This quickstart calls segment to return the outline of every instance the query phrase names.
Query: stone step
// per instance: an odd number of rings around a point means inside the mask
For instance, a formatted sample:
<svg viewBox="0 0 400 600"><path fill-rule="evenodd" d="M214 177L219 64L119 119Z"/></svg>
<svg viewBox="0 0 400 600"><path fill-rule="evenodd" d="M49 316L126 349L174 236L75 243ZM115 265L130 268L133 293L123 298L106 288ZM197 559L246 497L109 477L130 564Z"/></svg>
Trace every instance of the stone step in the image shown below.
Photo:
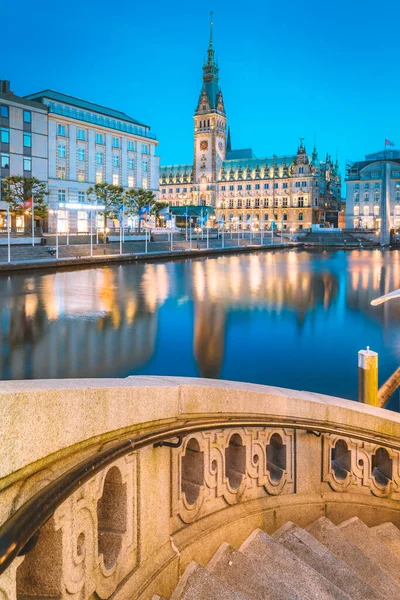
<svg viewBox="0 0 400 600"><path fill-rule="evenodd" d="M357 546L346 537L343 532L328 519L324 517L322 517L305 528L306 530L329 549L335 556L344 562L357 573L360 578L366 582L378 592L389 597L400 598L400 587L376 562L372 560Z"/></svg>
<svg viewBox="0 0 400 600"><path fill-rule="evenodd" d="M255 530L248 539L244 542L240 548L240 552L264 569L268 569L269 573L275 573L278 579L294 589L302 596L308 600L315 599L324 600L333 599L348 600L350 597L333 583L315 570L293 553L280 544L275 541L268 535L260 530Z"/></svg>
<svg viewBox="0 0 400 600"><path fill-rule="evenodd" d="M338 526L341 532L365 554L369 558L376 563L390 576L400 585L400 561L398 557L390 551L388 547L380 540L379 536L357 517L353 517Z"/></svg>
<svg viewBox="0 0 400 600"><path fill-rule="evenodd" d="M221 581L226 583L233 589L245 595L251 600L305 600L306 597L298 593L292 586L287 583L284 573L277 572L273 565L264 565L260 560L253 557L247 557L242 553L234 549L225 542L210 561L206 568Z"/></svg>
<svg viewBox="0 0 400 600"><path fill-rule="evenodd" d="M382 542L388 547L390 551L400 558L400 531L392 522L387 522L371 528L370 528L373 532L377 534Z"/></svg>
<svg viewBox="0 0 400 600"><path fill-rule="evenodd" d="M272 535L273 539L297 556L315 570L324 576L350 596L354 600L382 600L385 598L364 581L351 569L308 532L289 521Z"/></svg>
<svg viewBox="0 0 400 600"><path fill-rule="evenodd" d="M240 593L232 589L224 582L219 581L215 576L203 567L192 561L188 566L170 600L249 600L246 595Z"/></svg>

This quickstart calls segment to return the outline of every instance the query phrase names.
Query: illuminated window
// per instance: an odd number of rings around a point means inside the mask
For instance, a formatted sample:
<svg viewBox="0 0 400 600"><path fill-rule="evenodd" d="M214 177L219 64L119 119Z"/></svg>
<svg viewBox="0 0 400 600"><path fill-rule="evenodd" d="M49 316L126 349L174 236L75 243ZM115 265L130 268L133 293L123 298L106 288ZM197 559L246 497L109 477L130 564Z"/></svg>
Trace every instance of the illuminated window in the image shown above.
<svg viewBox="0 0 400 600"><path fill-rule="evenodd" d="M22 228L24 228L24 217L22 216L17 216L16 219L16 225L17 229Z"/></svg>
<svg viewBox="0 0 400 600"><path fill-rule="evenodd" d="M117 155L113 155L113 165L114 167L118 167L119 165L119 156Z"/></svg>
<svg viewBox="0 0 400 600"><path fill-rule="evenodd" d="M364 216L369 216L369 206L364 206L363 208L363 212Z"/></svg>
<svg viewBox="0 0 400 600"><path fill-rule="evenodd" d="M78 173L77 177L78 181L84 182L85 180L85 170L83 169L78 169Z"/></svg>
<svg viewBox="0 0 400 600"><path fill-rule="evenodd" d="M359 214L359 206L355 206L354 209L354 215L358 216Z"/></svg>
<svg viewBox="0 0 400 600"><path fill-rule="evenodd" d="M134 177L132 176L128 176L128 187L132 188L133 186L134 188ZM166 194L165 193L165 191L164 189L162 193Z"/></svg>
<svg viewBox="0 0 400 600"><path fill-rule="evenodd" d="M85 150L81 148L79 148L77 153L78 155L78 160L81 161L85 161Z"/></svg>
<svg viewBox="0 0 400 600"><path fill-rule="evenodd" d="M0 133L0 142L8 144L9 142L9 130L5 128L1 128Z"/></svg>
<svg viewBox="0 0 400 600"><path fill-rule="evenodd" d="M147 178L143 178L142 183L142 187L143 189L147 189L148 187L148 183Z"/></svg>
<svg viewBox="0 0 400 600"><path fill-rule="evenodd" d="M103 153L101 152L96 152L96 163L99 164L103 164Z"/></svg>
<svg viewBox="0 0 400 600"><path fill-rule="evenodd" d="M23 146L26 147L31 148L32 144L31 133L24 132L23 137Z"/></svg>
<svg viewBox="0 0 400 600"><path fill-rule="evenodd" d="M31 171L32 169L32 159L30 158L24 158L23 163L23 167L24 171Z"/></svg>
<svg viewBox="0 0 400 600"><path fill-rule="evenodd" d="M58 232L61 233L66 233L68 230L68 211L64 210L58 210Z"/></svg>
<svg viewBox="0 0 400 600"><path fill-rule="evenodd" d="M380 208L378 205L376 205L373 207L373 211L375 216L379 216Z"/></svg>
<svg viewBox="0 0 400 600"><path fill-rule="evenodd" d="M287 198L283 198L282 201L282 206L286 208L288 205L288 200Z"/></svg>
<svg viewBox="0 0 400 600"><path fill-rule="evenodd" d="M65 158L66 156L66 149L65 145L58 145L57 151L59 159L60 158Z"/></svg>
<svg viewBox="0 0 400 600"><path fill-rule="evenodd" d="M101 171L97 171L96 174L96 178L95 176L96 183L102 183L103 179L103 175Z"/></svg>
<svg viewBox="0 0 400 600"><path fill-rule="evenodd" d="M88 231L88 215L86 211L78 211L77 216L77 227L78 233L84 233Z"/></svg>
<svg viewBox="0 0 400 600"><path fill-rule="evenodd" d="M118 173L113 173L112 176L112 181L113 185L119 185L119 177Z"/></svg>
<svg viewBox="0 0 400 600"><path fill-rule="evenodd" d="M78 129L77 132L77 136L78 140L83 141L85 141L85 130L81 129Z"/></svg>
<svg viewBox="0 0 400 600"><path fill-rule="evenodd" d="M64 166L58 166L57 169L57 178L60 179L66 179L66 170Z"/></svg>

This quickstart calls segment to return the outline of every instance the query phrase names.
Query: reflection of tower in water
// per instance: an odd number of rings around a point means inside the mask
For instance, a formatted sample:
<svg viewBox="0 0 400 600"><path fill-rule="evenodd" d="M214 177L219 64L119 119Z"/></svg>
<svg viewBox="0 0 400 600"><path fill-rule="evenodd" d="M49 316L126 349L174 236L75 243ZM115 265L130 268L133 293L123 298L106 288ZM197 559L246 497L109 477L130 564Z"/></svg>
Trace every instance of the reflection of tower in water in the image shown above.
<svg viewBox="0 0 400 600"><path fill-rule="evenodd" d="M225 341L226 312L223 306L217 303L203 302L196 302L194 306L194 354L199 370L201 376L208 378L219 378L223 362Z"/></svg>

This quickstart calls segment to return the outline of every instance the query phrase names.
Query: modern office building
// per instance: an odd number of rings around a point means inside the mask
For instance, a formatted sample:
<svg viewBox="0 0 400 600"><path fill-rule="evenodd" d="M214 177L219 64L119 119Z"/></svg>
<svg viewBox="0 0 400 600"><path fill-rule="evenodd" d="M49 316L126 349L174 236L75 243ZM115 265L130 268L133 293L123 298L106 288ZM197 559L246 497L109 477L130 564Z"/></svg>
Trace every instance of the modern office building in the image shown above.
<svg viewBox="0 0 400 600"><path fill-rule="evenodd" d="M220 218L224 214L225 223L264 223L268 228L273 221L278 228L302 229L322 221L330 221L337 225L340 202L341 179L338 164L327 155L325 161L319 160L316 148L308 155L302 138L296 152L285 156L256 157L251 149L233 150L230 131L227 127L227 119L223 96L219 83L219 70L215 58L211 25L210 38L206 61L203 67L203 83L194 116L194 162L186 164L162 166L160 170L160 200L173 206L194 205L210 205L216 208Z"/></svg>
<svg viewBox="0 0 400 600"><path fill-rule="evenodd" d="M9 81L0 80L0 181L10 175L19 175L29 177L35 177L40 180L47 181L48 175L48 114L47 107L38 102L19 97L11 92ZM0 184L0 231L6 227L6 203L1 201L2 186ZM24 223L24 216L18 216L12 225L18 229L23 229Z"/></svg>
<svg viewBox="0 0 400 600"><path fill-rule="evenodd" d="M381 243L384 245L390 243L390 230L400 229L400 150L389 149L364 156L365 160L352 163L348 166L346 180L346 224L348 228L379 230Z"/></svg>
<svg viewBox="0 0 400 600"><path fill-rule="evenodd" d="M87 203L87 189L97 183L106 182L127 188L145 188L158 193L159 171L159 159L156 155L157 140L154 134L150 133L150 127L136 120L122 112L51 90L46 90L20 98L9 92L9 82L1 82L0 105L1 109L1 177L12 174L28 174L26 167L31 166L29 173L41 180L48 182L49 222L49 232L55 231L58 216L58 232L87 232L89 228L89 214L87 210L59 210L57 216L54 210L59 208L59 203Z"/></svg>

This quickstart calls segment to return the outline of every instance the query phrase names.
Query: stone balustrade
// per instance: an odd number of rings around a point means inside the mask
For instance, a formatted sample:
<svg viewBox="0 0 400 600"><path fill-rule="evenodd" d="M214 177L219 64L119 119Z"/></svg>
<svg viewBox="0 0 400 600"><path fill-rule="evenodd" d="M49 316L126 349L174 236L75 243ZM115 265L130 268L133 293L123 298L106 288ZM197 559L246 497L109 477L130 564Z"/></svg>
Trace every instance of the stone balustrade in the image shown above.
<svg viewBox="0 0 400 600"><path fill-rule="evenodd" d="M389 520L400 526L400 416L395 413L328 396L256 385L197 379L158 377L134 377L123 380L75 380L2 382L0 393L0 525L31 497L80 461L121 441L177 427L183 431L170 447L152 444L122 456L89 479L63 502L41 529L35 546L0 575L0 600L63 598L85 600L94 596L117 599L151 598L153 593L169 596L190 560L205 564L224 540L236 548L258 526L269 533L290 519L303 527L324 514L336 523L357 515L370 526Z"/></svg>

